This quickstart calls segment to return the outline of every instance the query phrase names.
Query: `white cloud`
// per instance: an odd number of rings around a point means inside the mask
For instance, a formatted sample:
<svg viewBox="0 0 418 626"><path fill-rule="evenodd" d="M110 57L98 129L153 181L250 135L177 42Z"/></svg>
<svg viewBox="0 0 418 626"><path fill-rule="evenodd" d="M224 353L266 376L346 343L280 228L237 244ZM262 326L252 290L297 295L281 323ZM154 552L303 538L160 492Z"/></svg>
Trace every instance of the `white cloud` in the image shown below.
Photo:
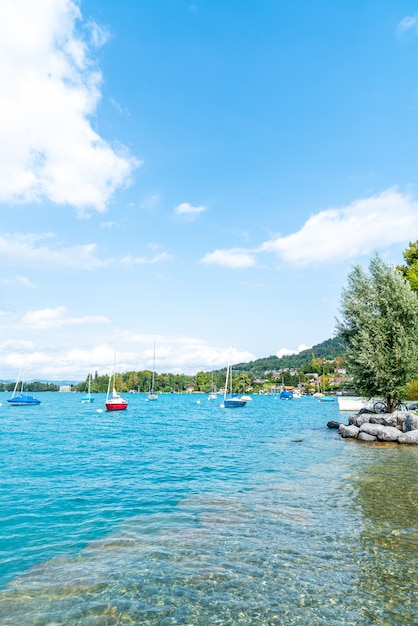
<svg viewBox="0 0 418 626"><path fill-rule="evenodd" d="M279 349L276 353L276 356L280 358L284 356L290 356L288 355L298 354L303 351L308 349L312 346L307 346L303 344L301 344L296 350L294 349L283 348Z"/></svg>
<svg viewBox="0 0 418 626"><path fill-rule="evenodd" d="M16 337L0 343L0 378L11 378L15 377L27 355L29 378L58 380L67 378L71 380L85 380L89 371L97 371L100 375L112 372L114 359L114 343L112 338L103 342L103 328L94 328L97 323L107 322L106 318L88 316L71 319L65 306L56 308L28 312L24 319L32 325L23 326L14 319L10 321L8 328L16 333ZM182 335L172 336L143 334L131 331L119 331L117 338L117 357L116 368L119 372L153 369L153 345L156 340L156 372L161 373L166 372L192 374L200 370L207 371L226 367L230 354L230 346L218 346L210 345L204 340ZM252 353L234 348L232 352L232 363L252 361L257 357ZM75 342L74 335L63 332L63 326L78 324ZM21 337L23 331L29 331L32 341L24 341ZM83 329L81 324L90 324L89 328Z"/></svg>
<svg viewBox="0 0 418 626"><path fill-rule="evenodd" d="M190 221L196 219L199 215L207 210L205 206L193 206L189 203L185 202L180 204L174 208L174 212L176 216L185 220Z"/></svg>
<svg viewBox="0 0 418 626"><path fill-rule="evenodd" d="M91 22L87 24L91 41L84 40L76 28L83 20L77 3L73 0L3 0L0 4L0 81L2 86L0 103L0 202L39 202L45 198L59 205L72 205L81 214L89 210L104 211L107 203L117 188L129 184L132 171L140 163L128 154L124 147L109 144L94 130L90 121L96 110L100 97L101 74L94 66L91 55L92 48L104 42L107 36L105 30Z"/></svg>
<svg viewBox="0 0 418 626"><path fill-rule="evenodd" d="M200 370L209 371L226 367L231 354L232 363L246 362L256 359L255 355L247 351L241 351L235 348L232 349L232 356L230 347L218 347L209 345L206 341L192 337L182 336L153 336L145 334L125 332L120 335L120 340L130 346L137 345L140 351L139 361L140 365L136 365L134 369L151 369L153 362L154 339L156 343L156 368L158 372L193 373Z"/></svg>
<svg viewBox="0 0 418 626"><path fill-rule="evenodd" d="M402 33L408 30L414 29L417 33L418 31L418 18L415 14L415 16L407 16L402 19L399 23L397 29L398 33Z"/></svg>
<svg viewBox="0 0 418 626"><path fill-rule="evenodd" d="M201 260L201 263L209 265L216 265L233 269L241 269L251 267L257 264L253 252L240 249L220 250L218 249L211 253L207 253Z"/></svg>
<svg viewBox="0 0 418 626"><path fill-rule="evenodd" d="M0 235L0 261L1 265L25 266L38 269L58 269L71 268L92 269L105 265L95 255L97 248L96 244L80 245L65 247L59 243L54 243L54 234L36 234L32 233L22 234L10 234ZM45 245L44 241L48 241L51 245Z"/></svg>
<svg viewBox="0 0 418 626"><path fill-rule="evenodd" d="M139 204L139 208L152 211L159 207L161 201L161 197L157 194L153 194L155 195L150 195L142 199L140 203Z"/></svg>
<svg viewBox="0 0 418 626"><path fill-rule="evenodd" d="M22 323L25 327L29 327L33 329L42 329L61 328L67 326L78 326L88 324L105 324L109 323L109 319L104 316L85 316L76 318L67 316L68 309L62 305L54 308L47 308L35 311L29 311L22 317Z"/></svg>
<svg viewBox="0 0 418 626"><path fill-rule="evenodd" d="M172 256L161 249L162 248L158 243L151 242L146 247L154 253L151 257L140 256L142 257L134 257L130 255L127 255L120 260L120 263L124 265L150 265L162 262L166 262L171 260Z"/></svg>
<svg viewBox="0 0 418 626"><path fill-rule="evenodd" d="M161 252L156 254L150 258L142 257L134 257L130 255L127 255L120 260L121 264L126 265L143 265L154 264L171 260L172 256L165 252Z"/></svg>
<svg viewBox="0 0 418 626"><path fill-rule="evenodd" d="M26 277L17 275L13 278L8 279L4 279L1 281L5 284L19 285L23 285L25 287L32 288L36 288L35 284Z"/></svg>
<svg viewBox="0 0 418 626"><path fill-rule="evenodd" d="M366 255L391 245L408 242L418 231L418 202L411 195L402 193L394 187L376 196L358 200L345 207L324 210L311 217L298 232L282 237L280 236L261 245L257 252L273 252L284 261L297 265L306 265L310 263L339 261L361 255Z"/></svg>

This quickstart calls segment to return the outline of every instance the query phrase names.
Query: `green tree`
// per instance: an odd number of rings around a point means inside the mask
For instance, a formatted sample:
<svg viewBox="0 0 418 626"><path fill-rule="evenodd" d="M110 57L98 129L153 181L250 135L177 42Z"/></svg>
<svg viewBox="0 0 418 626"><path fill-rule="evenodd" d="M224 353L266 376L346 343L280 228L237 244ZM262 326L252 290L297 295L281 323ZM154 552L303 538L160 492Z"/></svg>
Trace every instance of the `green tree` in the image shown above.
<svg viewBox="0 0 418 626"><path fill-rule="evenodd" d="M369 263L369 272L365 272L362 267L356 264L348 277L348 286L342 291L340 312L343 318L337 322L337 329L347 343L347 365L357 391L366 397L381 396L386 399L389 413L394 410L398 399L404 396L408 382L418 374L418 298L400 272L394 267L386 263L376 254Z"/></svg>
<svg viewBox="0 0 418 626"><path fill-rule="evenodd" d="M414 242L410 242L409 247L404 251L403 256L407 265L403 265L396 267L408 281L414 291L418 293L418 241Z"/></svg>
<svg viewBox="0 0 418 626"><path fill-rule="evenodd" d="M204 391L204 392L208 391L209 385L209 377L208 373L202 371L198 371L196 374L196 386L198 391Z"/></svg>

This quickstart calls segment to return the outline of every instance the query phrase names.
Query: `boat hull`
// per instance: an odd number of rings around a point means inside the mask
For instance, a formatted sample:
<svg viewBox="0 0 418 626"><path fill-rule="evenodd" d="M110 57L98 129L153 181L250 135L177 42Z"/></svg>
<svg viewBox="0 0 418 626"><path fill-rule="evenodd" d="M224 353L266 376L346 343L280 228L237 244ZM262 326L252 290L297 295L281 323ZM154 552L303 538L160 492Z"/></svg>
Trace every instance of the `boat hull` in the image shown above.
<svg viewBox="0 0 418 626"><path fill-rule="evenodd" d="M357 412L363 408L368 408L371 406L370 401L366 398L362 397L350 396L338 396L338 403L340 411L346 411Z"/></svg>
<svg viewBox="0 0 418 626"><path fill-rule="evenodd" d="M108 411L119 411L126 410L129 404L120 402L116 403L109 403L109 402L105 404L107 412Z"/></svg>
<svg viewBox="0 0 418 626"><path fill-rule="evenodd" d="M246 405L246 400L242 400L241 398L227 398L225 399L224 400L224 408L237 408L242 407Z"/></svg>
<svg viewBox="0 0 418 626"><path fill-rule="evenodd" d="M8 399L9 404L13 406L25 406L38 405L42 402L41 401L31 396L28 396L24 395L22 396L18 396L14 398Z"/></svg>

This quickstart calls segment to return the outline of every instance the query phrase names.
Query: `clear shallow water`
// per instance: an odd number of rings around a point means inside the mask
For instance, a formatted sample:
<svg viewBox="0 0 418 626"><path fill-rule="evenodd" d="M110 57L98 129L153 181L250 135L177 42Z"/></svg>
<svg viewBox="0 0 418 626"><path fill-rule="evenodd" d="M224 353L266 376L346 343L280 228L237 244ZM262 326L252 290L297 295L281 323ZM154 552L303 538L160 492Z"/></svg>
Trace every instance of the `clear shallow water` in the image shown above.
<svg viewBox="0 0 418 626"><path fill-rule="evenodd" d="M8 407L2 393L0 413L0 625L105 625L126 624L161 625L176 624L309 625L356 624L405 625L418 623L416 584L418 572L418 448L378 446L345 441L325 426L328 419L339 419L337 404L307 399L283 401L257 395L244 409L223 410L204 396L161 396L157 402L147 402L144 396L129 395L129 410L115 414L103 412L104 396L97 396L93 405L81 404L79 394L39 394L43 403L37 407Z"/></svg>

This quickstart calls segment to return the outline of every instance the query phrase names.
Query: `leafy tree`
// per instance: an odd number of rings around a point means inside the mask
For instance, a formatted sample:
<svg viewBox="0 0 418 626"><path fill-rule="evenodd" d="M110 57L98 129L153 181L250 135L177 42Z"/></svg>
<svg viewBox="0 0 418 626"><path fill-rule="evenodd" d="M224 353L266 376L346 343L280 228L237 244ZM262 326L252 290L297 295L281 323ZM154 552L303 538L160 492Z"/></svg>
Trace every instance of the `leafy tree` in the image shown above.
<svg viewBox="0 0 418 626"><path fill-rule="evenodd" d="M418 241L414 242L410 242L409 247L404 251L403 256L406 262L406 265L402 265L397 268L408 281L414 291L418 293Z"/></svg>
<svg viewBox="0 0 418 626"><path fill-rule="evenodd" d="M196 386L198 391L207 391L209 386L209 377L208 373L202 371L198 371L196 375Z"/></svg>
<svg viewBox="0 0 418 626"><path fill-rule="evenodd" d="M342 291L341 308L342 320L337 322L337 328L347 343L347 364L357 390L366 397L381 396L386 398L389 413L395 409L397 400L405 395L407 383L418 374L418 298L400 272L394 267L386 263L376 254L370 262L368 274L357 264L348 277L348 286Z"/></svg>

